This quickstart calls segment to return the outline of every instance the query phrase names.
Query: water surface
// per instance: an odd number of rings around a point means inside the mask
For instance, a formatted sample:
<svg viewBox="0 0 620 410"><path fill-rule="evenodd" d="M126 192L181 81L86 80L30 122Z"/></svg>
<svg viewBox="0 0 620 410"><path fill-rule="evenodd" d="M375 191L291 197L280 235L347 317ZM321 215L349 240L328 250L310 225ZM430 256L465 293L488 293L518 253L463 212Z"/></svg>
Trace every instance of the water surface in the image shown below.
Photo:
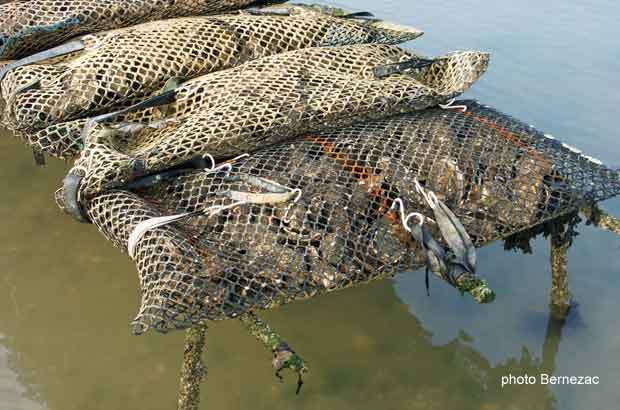
<svg viewBox="0 0 620 410"><path fill-rule="evenodd" d="M234 321L212 324L208 338L208 380L204 386L203 407L229 409L531 409L608 410L620 403L619 376L620 331L616 320L620 305L617 295L620 288L620 237L583 226L569 254L571 289L578 304L563 329L547 321L550 281L548 244L542 239L535 241L532 256L503 251L498 243L479 252L479 268L499 294L496 303L482 307L435 280L431 285L431 297L426 297L422 272L407 273L395 279L294 304L263 315L309 362L312 370L301 396L296 396L293 376L284 384L277 383L270 368L270 355ZM175 409L183 334L131 336L128 325L139 304L138 279L132 262L107 243L92 226L77 224L57 210L51 197L70 165L52 160L46 168L34 167L29 151L14 139L0 138L0 312L0 410ZM488 74L467 94L528 122L606 162L620 165L617 124L620 102L620 52L618 45L620 4L608 0L518 1L342 0L334 4L370 10L378 16L425 29L425 36L407 47L432 56L457 49L485 49L494 56ZM600 386L500 386L501 376L543 373L562 375L592 375L601 377ZM606 201L602 207L620 216L620 200Z"/></svg>

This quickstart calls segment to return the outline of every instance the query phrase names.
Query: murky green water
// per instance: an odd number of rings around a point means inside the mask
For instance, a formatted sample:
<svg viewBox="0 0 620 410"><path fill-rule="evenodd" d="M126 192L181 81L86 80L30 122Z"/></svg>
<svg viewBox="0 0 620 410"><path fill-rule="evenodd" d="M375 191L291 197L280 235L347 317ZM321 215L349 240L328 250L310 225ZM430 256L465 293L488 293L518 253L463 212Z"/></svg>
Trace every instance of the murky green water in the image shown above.
<svg viewBox="0 0 620 410"><path fill-rule="evenodd" d="M620 237L584 226L569 255L572 291L578 304L563 329L548 324L549 258L547 242L536 241L533 256L502 252L499 244L481 250L479 268L491 281L500 296L492 306L478 306L437 281L431 283L431 298L425 296L423 275L418 273L292 305L263 315L310 363L312 371L300 396L294 396L294 377L279 385L270 368L270 355L234 321L212 324L208 338L208 380L204 386L203 408L242 409L575 409L614 409L619 402L620 332L617 327L620 283ZM36 169L27 149L14 139L0 139L0 409L115 409L175 409L183 334L131 336L128 325L138 306L138 283L133 263L110 246L91 226L80 225L60 214L51 199L69 165L58 162ZM381 2L342 0L339 4L368 9L380 16L426 29L426 36L415 44L415 49L433 55L454 49L479 48L493 52L494 59L488 75L468 94L518 117L611 164L620 164L617 122L620 105L618 3L606 0L488 2L483 0L435 1L386 0ZM600 376L599 386L500 386L502 375L538 375L542 374ZM620 215L620 200L604 202L604 208Z"/></svg>

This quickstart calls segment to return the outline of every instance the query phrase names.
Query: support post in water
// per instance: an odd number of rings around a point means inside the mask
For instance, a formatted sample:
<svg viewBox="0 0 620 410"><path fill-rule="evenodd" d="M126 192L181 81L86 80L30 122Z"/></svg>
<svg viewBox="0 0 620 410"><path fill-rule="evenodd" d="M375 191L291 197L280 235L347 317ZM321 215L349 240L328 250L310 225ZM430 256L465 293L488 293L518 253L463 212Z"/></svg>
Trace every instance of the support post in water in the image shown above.
<svg viewBox="0 0 620 410"><path fill-rule="evenodd" d="M599 207L596 203L590 205L582 208L580 212L586 217L587 223L596 226L597 228L605 230L616 234L620 234L620 218L614 217L610 215Z"/></svg>
<svg viewBox="0 0 620 410"><path fill-rule="evenodd" d="M179 393L178 410L198 410L200 401L200 390L201 384L206 376L206 367L203 362L202 357L206 341L207 325L203 323L194 326L186 331L183 364L182 364Z"/></svg>
<svg viewBox="0 0 620 410"><path fill-rule="evenodd" d="M548 321L542 352L541 364L540 371L549 374L553 374L556 369L556 360L562 338L562 332L567 320L559 320L550 315Z"/></svg>
<svg viewBox="0 0 620 410"><path fill-rule="evenodd" d="M571 299L568 282L567 259L567 252L571 245L571 236L566 234L564 225L558 223L554 223L551 229L550 242L550 254L552 279L551 288L550 303L551 319L564 321L568 315L570 307Z"/></svg>
<svg viewBox="0 0 620 410"><path fill-rule="evenodd" d="M272 330L268 324L251 312L242 315L238 318L250 332L254 336L270 350L273 354L273 358L272 365L276 372L276 377L282 381L281 371L288 369L292 370L298 374L298 385L296 393L298 395L303 384L303 374L308 372L308 368L304 360L285 342L283 338Z"/></svg>

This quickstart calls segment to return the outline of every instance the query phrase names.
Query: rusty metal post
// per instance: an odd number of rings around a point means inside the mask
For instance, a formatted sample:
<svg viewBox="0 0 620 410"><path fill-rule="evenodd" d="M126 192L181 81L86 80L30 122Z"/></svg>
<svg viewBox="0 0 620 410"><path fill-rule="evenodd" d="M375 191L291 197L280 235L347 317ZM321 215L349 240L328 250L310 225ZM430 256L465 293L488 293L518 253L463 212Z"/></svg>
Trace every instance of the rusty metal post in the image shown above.
<svg viewBox="0 0 620 410"><path fill-rule="evenodd" d="M179 395L178 406L178 410L198 410L200 401L200 392L201 384L206 376L206 367L203 362L202 358L206 340L207 324L198 324L186 331L184 355L181 371Z"/></svg>

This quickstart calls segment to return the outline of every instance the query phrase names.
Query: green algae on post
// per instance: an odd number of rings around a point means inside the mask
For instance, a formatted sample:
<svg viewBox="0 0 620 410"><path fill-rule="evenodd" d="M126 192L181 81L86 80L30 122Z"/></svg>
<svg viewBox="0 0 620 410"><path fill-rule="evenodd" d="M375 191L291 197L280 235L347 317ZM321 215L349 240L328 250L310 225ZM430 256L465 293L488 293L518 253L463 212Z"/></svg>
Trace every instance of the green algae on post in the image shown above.
<svg viewBox="0 0 620 410"><path fill-rule="evenodd" d="M298 386L296 392L298 395L303 384L303 374L308 372L309 368L303 358L295 352L281 336L273 331L269 325L253 313L249 312L240 316L239 319L248 330L274 354L272 364L276 372L276 377L283 380L280 374L284 369L289 369L298 374Z"/></svg>
<svg viewBox="0 0 620 410"><path fill-rule="evenodd" d="M458 278L457 283L458 288L463 294L466 293L473 297L476 302L483 304L490 303L495 300L495 293L488 285L487 281L473 275L465 274Z"/></svg>
<svg viewBox="0 0 620 410"><path fill-rule="evenodd" d="M207 329L207 324L198 324L193 327L188 329L186 333L184 353L184 357L181 372L179 395L178 406L178 410L198 410L200 401L200 392L201 384L206 376L206 367L203 362L202 357L205 345Z"/></svg>
<svg viewBox="0 0 620 410"><path fill-rule="evenodd" d="M587 218L588 224L591 224L601 229L606 230L612 232L616 234L620 234L620 217L618 218L613 217L600 208L597 203L595 203L581 209L581 213Z"/></svg>

